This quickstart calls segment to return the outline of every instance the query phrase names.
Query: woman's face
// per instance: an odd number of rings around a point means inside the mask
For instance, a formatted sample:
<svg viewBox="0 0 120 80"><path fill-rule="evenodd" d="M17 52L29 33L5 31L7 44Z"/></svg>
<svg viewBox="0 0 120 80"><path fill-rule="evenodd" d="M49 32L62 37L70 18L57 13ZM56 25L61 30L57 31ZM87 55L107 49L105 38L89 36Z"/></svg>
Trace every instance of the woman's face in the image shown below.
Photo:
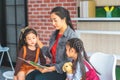
<svg viewBox="0 0 120 80"><path fill-rule="evenodd" d="M65 21L65 19L61 19L59 16L54 13L52 13L51 16L52 23L54 27L58 30L59 30L63 27L65 27L62 25L66 24Z"/></svg>
<svg viewBox="0 0 120 80"><path fill-rule="evenodd" d="M25 40L29 47L30 46L35 46L37 42L37 36L35 34L31 33L27 34L27 35Z"/></svg>

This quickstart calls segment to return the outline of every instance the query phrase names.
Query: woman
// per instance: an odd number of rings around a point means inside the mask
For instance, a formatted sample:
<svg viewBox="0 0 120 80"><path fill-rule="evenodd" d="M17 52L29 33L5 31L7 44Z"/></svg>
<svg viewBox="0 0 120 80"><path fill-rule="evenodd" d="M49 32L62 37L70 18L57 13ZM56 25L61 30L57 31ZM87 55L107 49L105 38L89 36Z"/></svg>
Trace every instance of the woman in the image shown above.
<svg viewBox="0 0 120 80"><path fill-rule="evenodd" d="M62 67L65 62L70 60L70 58L67 58L66 53L65 45L66 45L67 40L73 38L77 37L74 31L74 29L70 18L69 11L66 9L62 7L56 7L51 11L50 15L52 22L52 23L56 30L53 33L50 39L49 43L49 47L45 46L43 46L43 45L39 40L38 43L39 47L40 47L42 52L46 57L47 62L49 65L50 66L46 69L37 69L40 71L35 71L28 75L29 76L25 78L29 80L31 79L29 79L31 76L32 80L59 80L57 79L61 80L65 80L66 76L66 74L62 72Z"/></svg>

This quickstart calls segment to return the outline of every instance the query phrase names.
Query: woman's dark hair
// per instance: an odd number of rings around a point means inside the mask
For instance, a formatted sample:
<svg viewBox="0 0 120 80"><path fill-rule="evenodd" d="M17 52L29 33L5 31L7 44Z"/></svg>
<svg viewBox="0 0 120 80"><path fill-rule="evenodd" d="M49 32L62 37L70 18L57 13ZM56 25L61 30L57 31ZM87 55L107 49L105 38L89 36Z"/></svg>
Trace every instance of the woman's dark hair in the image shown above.
<svg viewBox="0 0 120 80"><path fill-rule="evenodd" d="M84 47L82 40L81 40L78 38L71 38L73 39L69 39L66 44L67 45L71 46L70 47L70 48L74 48L76 51L78 55L77 60L76 61L78 61L80 65L80 68L82 72L82 80L86 80L86 72L84 64L84 60L83 62L84 58L88 63L92 64L89 62L87 55L87 54ZM77 62L75 62L74 66L73 66L75 69ZM91 66L92 66L93 65L91 65ZM94 67L93 66L93 68L94 68ZM96 70L96 72L97 72L97 71Z"/></svg>
<svg viewBox="0 0 120 80"><path fill-rule="evenodd" d="M21 46L25 46L23 45L27 46L27 44L25 40L27 35L30 33L32 33L36 35L37 37L37 33L34 29L26 27L27 28L22 29L20 34L18 46L18 50L19 50L23 47Z"/></svg>
<svg viewBox="0 0 120 80"><path fill-rule="evenodd" d="M62 7L56 7L52 9L51 14L54 13L62 19L66 18L66 24L70 26L72 30L73 29L74 30L71 20L70 15L68 10Z"/></svg>

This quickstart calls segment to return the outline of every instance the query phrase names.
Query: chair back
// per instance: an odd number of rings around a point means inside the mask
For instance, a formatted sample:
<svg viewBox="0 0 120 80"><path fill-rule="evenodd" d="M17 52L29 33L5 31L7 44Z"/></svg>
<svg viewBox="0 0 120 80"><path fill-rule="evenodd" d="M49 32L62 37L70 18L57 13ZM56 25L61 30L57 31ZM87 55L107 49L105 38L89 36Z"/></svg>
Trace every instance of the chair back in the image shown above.
<svg viewBox="0 0 120 80"><path fill-rule="evenodd" d="M115 56L111 54L107 54L99 52L95 52L97 53L92 53L94 54L90 57L90 61L91 63L95 68L101 75L100 76L100 80L116 80L115 70L116 66L116 57Z"/></svg>

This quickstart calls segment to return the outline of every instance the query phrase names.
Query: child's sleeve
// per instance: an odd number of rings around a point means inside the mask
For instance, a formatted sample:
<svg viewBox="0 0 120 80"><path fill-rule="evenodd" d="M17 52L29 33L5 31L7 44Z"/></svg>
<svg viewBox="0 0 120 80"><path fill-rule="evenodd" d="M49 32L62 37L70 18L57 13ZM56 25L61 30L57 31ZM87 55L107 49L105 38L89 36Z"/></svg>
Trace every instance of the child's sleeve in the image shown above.
<svg viewBox="0 0 120 80"><path fill-rule="evenodd" d="M19 71L21 66L22 66L23 62L22 60L18 59L18 57L22 58L23 56L23 48L21 48L21 49L18 53L18 55L16 61L15 71L14 75L16 76Z"/></svg>

